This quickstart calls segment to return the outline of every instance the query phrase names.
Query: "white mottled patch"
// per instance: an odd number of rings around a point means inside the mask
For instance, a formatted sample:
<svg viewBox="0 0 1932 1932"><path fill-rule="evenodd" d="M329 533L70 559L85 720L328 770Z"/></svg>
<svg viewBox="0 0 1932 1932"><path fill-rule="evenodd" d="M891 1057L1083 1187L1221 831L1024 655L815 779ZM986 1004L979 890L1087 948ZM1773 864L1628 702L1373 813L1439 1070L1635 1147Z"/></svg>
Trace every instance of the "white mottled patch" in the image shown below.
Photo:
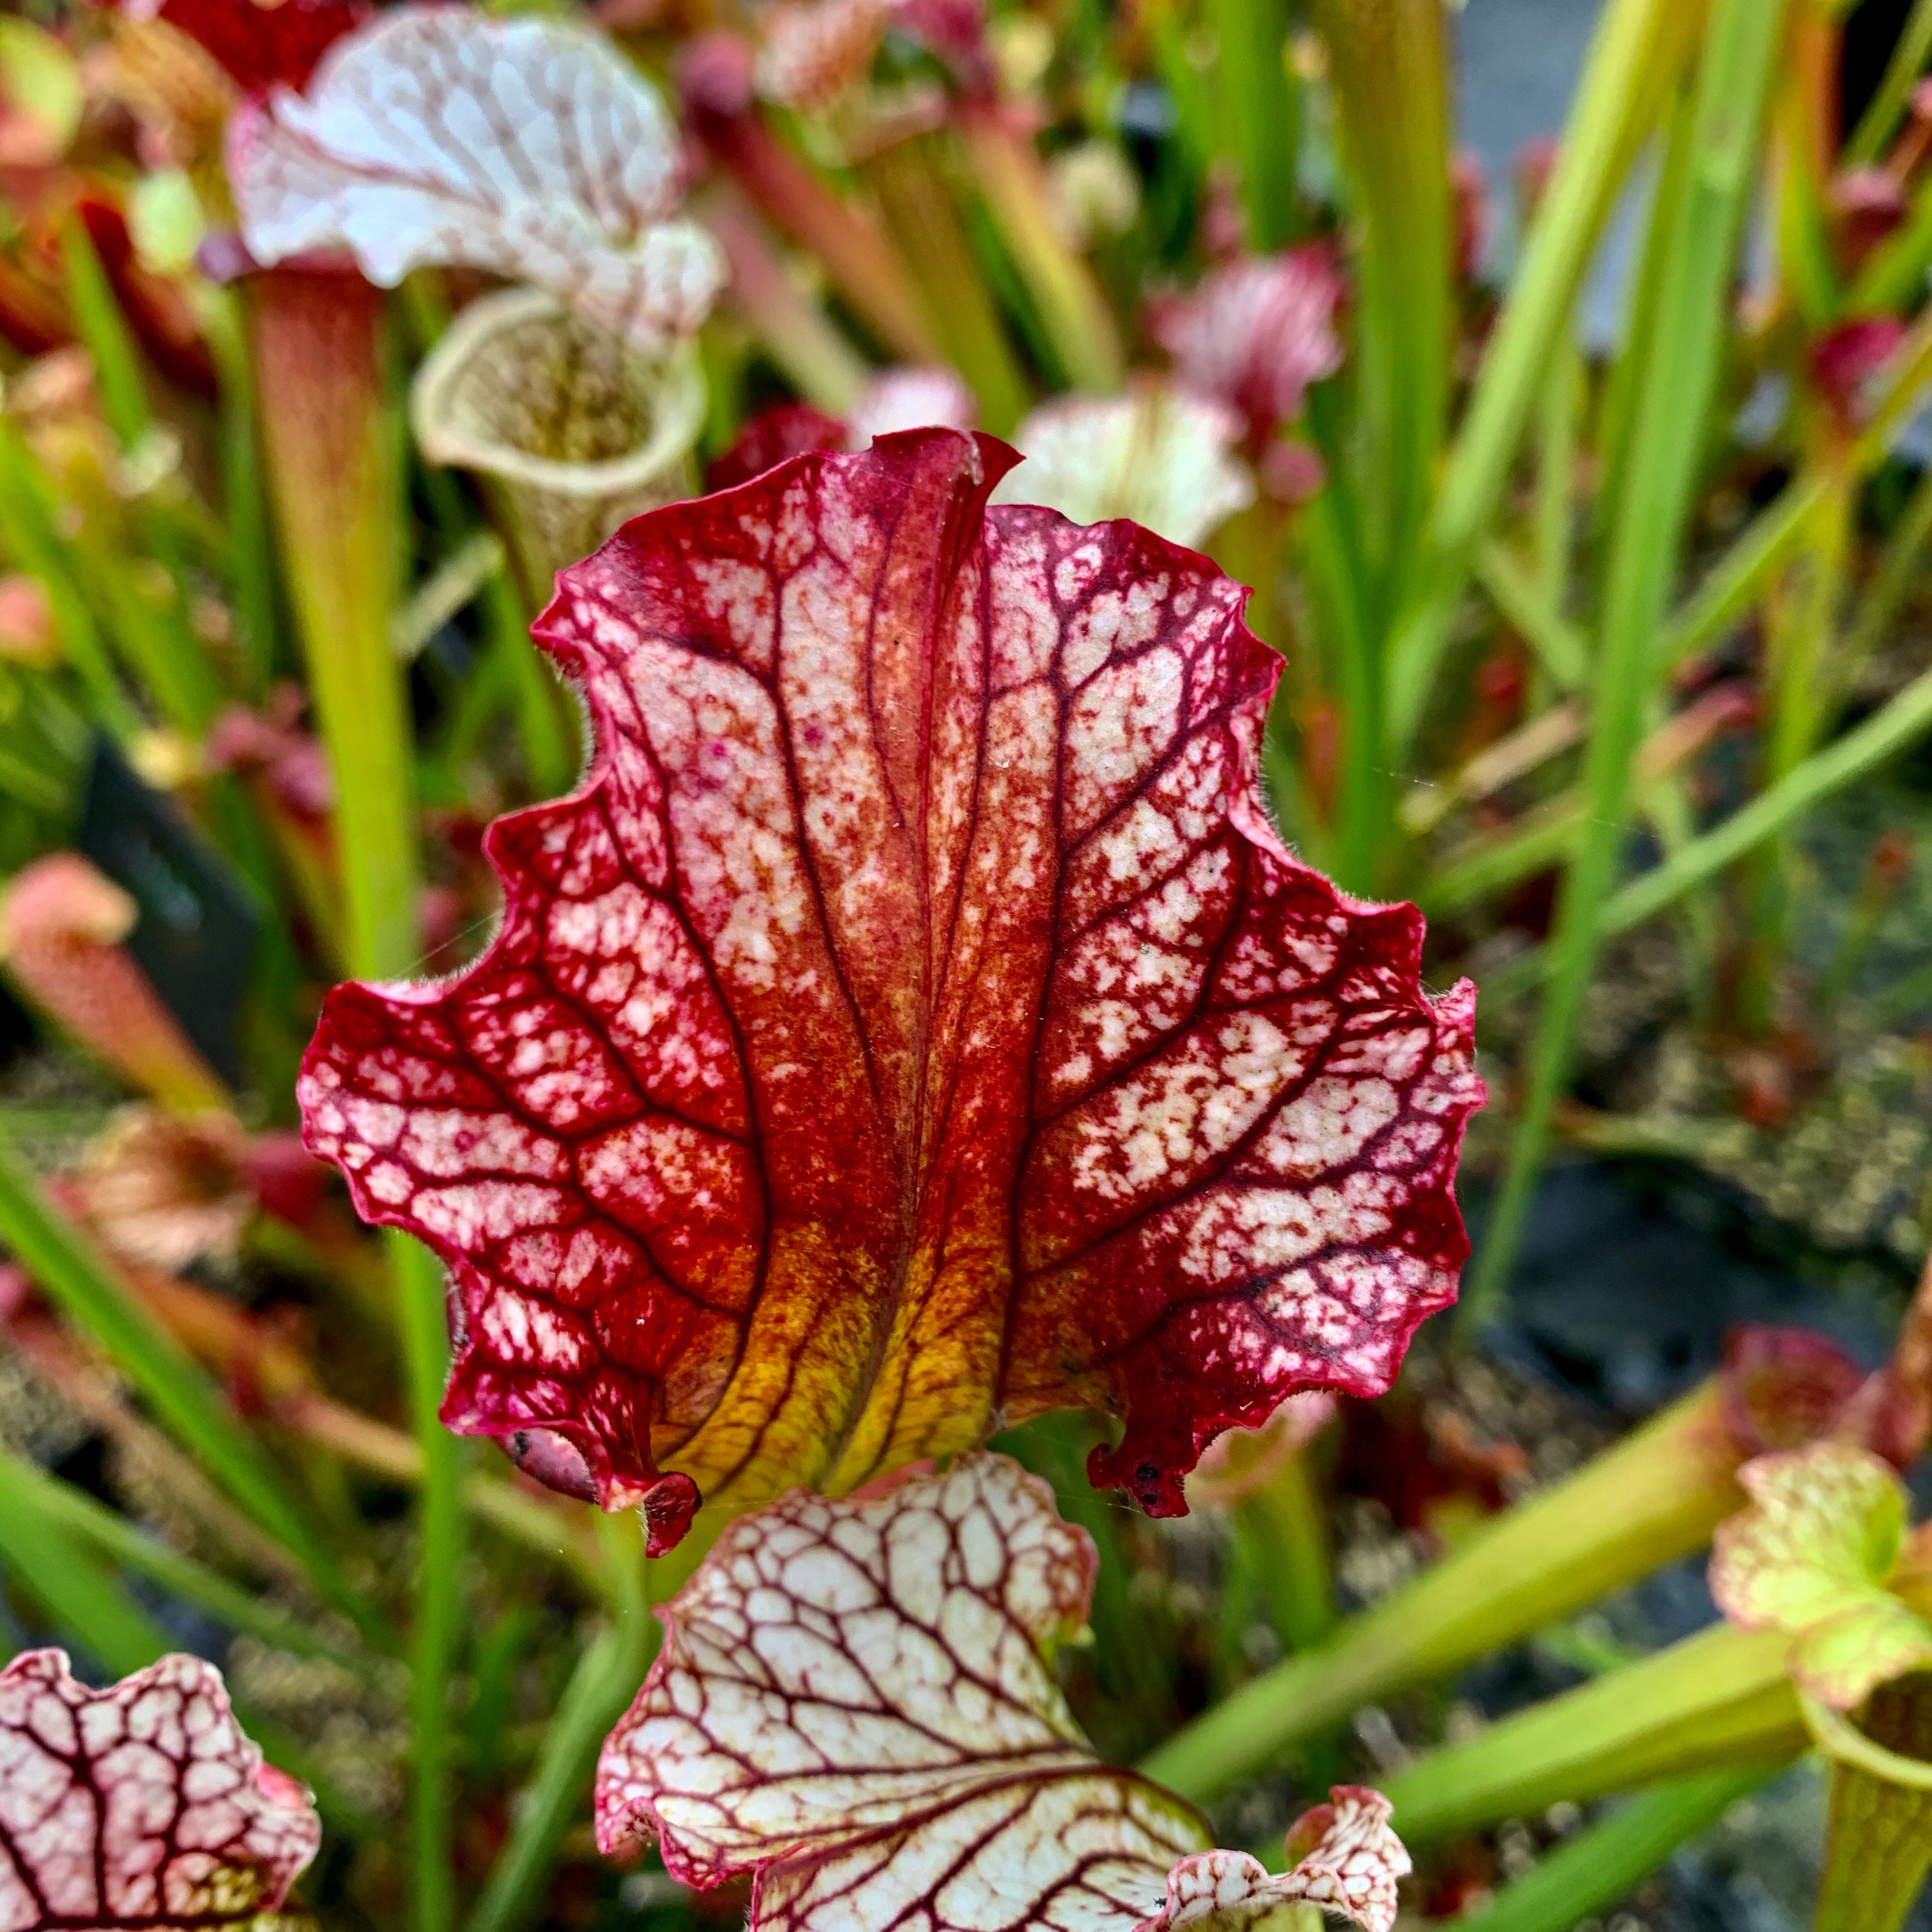
<svg viewBox="0 0 1932 1932"><path fill-rule="evenodd" d="M1102 1092L1071 1118L1072 1144L1065 1168L1074 1189L1121 1203L1186 1182L1204 1163L1226 1152L1246 1132L1298 1065L1288 1037L1264 1015L1238 1012L1198 1027L1180 1047Z"/></svg>
<svg viewBox="0 0 1932 1932"><path fill-rule="evenodd" d="M775 661L776 644L776 598L769 572L738 559L699 555L691 558L688 565L703 613L723 633L736 655L752 670L768 673Z"/></svg>
<svg viewBox="0 0 1932 1932"><path fill-rule="evenodd" d="M566 1197L556 1188L494 1179L439 1188L422 1187L414 1194L411 1211L425 1232L460 1250L504 1240L532 1227L554 1223L567 1212Z"/></svg>
<svg viewBox="0 0 1932 1932"><path fill-rule="evenodd" d="M562 1178L568 1170L568 1156L559 1142L535 1132L513 1115L447 1112L424 1108L412 1112L395 1144L398 1156L430 1180L490 1175Z"/></svg>
<svg viewBox="0 0 1932 1932"><path fill-rule="evenodd" d="M1096 672L1076 694L1066 727L1066 830L1076 838L1102 817L1166 754L1180 727L1186 682L1183 661L1175 651L1156 648L1130 662L1108 665Z"/></svg>
<svg viewBox="0 0 1932 1932"><path fill-rule="evenodd" d="M646 1828L658 1832L668 1869L685 1882L710 1884L747 1870L758 1874L754 1932L1164 1932L1183 1925L1233 1932L1299 1898L1316 1899L1378 1932L1390 1932L1394 1882L1406 1862L1374 1794L1341 1790L1313 1854L1278 1880L1241 1853L1206 1852L1194 1814L1153 1786L1099 1766L1077 1734L1054 1682L1047 1654L1084 1622L1091 1585L1092 1546L1055 1516L1044 1490L1003 1459L977 1454L873 1500L828 1502L800 1491L730 1529L670 1607L667 1644L632 1709L606 1742L595 1802L600 1845L614 1851ZM1219 1904L1234 1915L1225 1929L1209 1923Z"/></svg>
<svg viewBox="0 0 1932 1932"><path fill-rule="evenodd" d="M506 1290L493 1295L477 1318L479 1333L489 1342L492 1357L505 1364L527 1363L550 1373L567 1376L580 1373L595 1362L596 1353L593 1337L585 1325L548 1301Z"/></svg>
<svg viewBox="0 0 1932 1932"><path fill-rule="evenodd" d="M1283 1106L1268 1129L1258 1150L1258 1161L1285 1179L1315 1179L1334 1173L1358 1159L1370 1142L1398 1120L1402 1109L1402 1094L1387 1079L1365 1076L1348 1080L1326 1073Z"/></svg>

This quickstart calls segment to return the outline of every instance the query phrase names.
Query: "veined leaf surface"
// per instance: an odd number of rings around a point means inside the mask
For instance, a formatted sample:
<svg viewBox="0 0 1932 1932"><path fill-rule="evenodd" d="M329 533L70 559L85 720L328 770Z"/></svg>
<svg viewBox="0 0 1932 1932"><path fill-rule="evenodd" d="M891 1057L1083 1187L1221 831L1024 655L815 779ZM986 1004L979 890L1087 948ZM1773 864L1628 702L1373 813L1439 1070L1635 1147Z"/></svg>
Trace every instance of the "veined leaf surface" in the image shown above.
<svg viewBox="0 0 1932 1932"><path fill-rule="evenodd" d="M650 513L563 577L538 633L587 701L598 750L578 794L499 821L489 840L507 903L488 956L454 982L339 987L329 997L298 1088L310 1148L343 1167L360 1212L424 1238L450 1264L458 1344L446 1420L502 1438L548 1480L614 1508L648 1499L659 1547L679 1534L699 1492L750 1505L802 1480L836 1493L1044 1410L1085 1404L1124 1417L1124 1438L1092 1471L1166 1514L1204 1442L1310 1385L1379 1393L1420 1320L1450 1301L1467 1244L1450 1188L1463 1124L1483 1093L1472 1068L1472 988L1424 994L1417 912L1352 902L1284 849L1256 790L1257 746L1278 662L1240 622L1244 592L1202 558L1123 522L1082 529L1039 508L984 506L1011 453L987 440L938 429L884 438L862 454L804 456L721 495Z"/></svg>
<svg viewBox="0 0 1932 1932"><path fill-rule="evenodd" d="M608 1851L653 1834L674 1876L701 1886L753 1872L752 1932L1231 1932L1266 1916L1318 1923L1324 1910L1380 1932L1394 1924L1397 1879L1408 1865L1379 1793L1344 1786L1291 1834L1292 1871L1276 1877L1246 1853L1214 1850L1194 1809L1136 1774L1100 1765L1082 1737L1054 1683L1053 1649L1084 1628L1094 1575L1091 1540L1058 1517L1047 1486L1004 1457L980 1454L869 1497L830 1501L800 1490L732 1526L665 1613L668 1639L632 1711L606 1742L596 1791L598 1842Z"/></svg>
<svg viewBox="0 0 1932 1932"><path fill-rule="evenodd" d="M265 1922L318 1850L320 1826L307 1792L293 1779L266 1765L235 1720L218 1671L199 1658L173 1654L98 1693L75 1680L60 1652L25 1652L0 1671L0 1932L110 1932L125 1926L151 1932L240 1931Z"/></svg>

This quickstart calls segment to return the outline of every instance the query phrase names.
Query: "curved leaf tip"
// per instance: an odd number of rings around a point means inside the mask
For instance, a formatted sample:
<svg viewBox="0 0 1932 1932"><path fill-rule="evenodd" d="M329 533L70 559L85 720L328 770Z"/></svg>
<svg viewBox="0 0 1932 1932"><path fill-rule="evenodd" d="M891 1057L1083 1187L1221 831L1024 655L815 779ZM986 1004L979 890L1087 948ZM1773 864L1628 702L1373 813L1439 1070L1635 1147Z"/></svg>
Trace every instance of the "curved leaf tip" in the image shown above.
<svg viewBox="0 0 1932 1932"><path fill-rule="evenodd" d="M1726 1335L1719 1379L1725 1421L1741 1452L1751 1456L1797 1448L1831 1434L1840 1433L1865 1378L1852 1358L1827 1336L1799 1328L1742 1324Z"/></svg>
<svg viewBox="0 0 1932 1932"><path fill-rule="evenodd" d="M244 240L256 261L273 264L315 250L347 250L373 282L394 286L411 268L430 263L472 266L545 289L584 316L652 353L697 329L724 280L722 254L706 230L674 217L684 192L683 160L676 123L651 85L602 38L578 25L536 18L495 19L466 7L425 4L396 7L329 48L302 93L285 86L238 110L229 125L227 163Z"/></svg>
<svg viewBox="0 0 1932 1932"><path fill-rule="evenodd" d="M1134 1932L1180 1932L1187 1927L1207 1932L1236 1932L1263 1921L1277 1922L1284 1907L1301 1906L1317 1918L1336 1917L1373 1932L1392 1932L1397 1916L1399 1880L1412 1868L1408 1852L1390 1826L1390 1804L1385 1796L1368 1787L1334 1786L1329 1802L1310 1810L1291 1828L1286 1842L1291 1869L1276 1876L1248 1853L1217 1850L1184 1859L1168 1874L1166 1904Z"/></svg>
<svg viewBox="0 0 1932 1932"><path fill-rule="evenodd" d="M319 1848L320 1827L308 1794L293 1780L266 1764L235 1721L218 1671L200 1659L173 1654L98 1693L75 1680L62 1652L26 1652L0 1671L0 1926L24 1929L68 1925L102 1932L125 1926L155 1932L251 1926L278 1906Z"/></svg>
<svg viewBox="0 0 1932 1932"><path fill-rule="evenodd" d="M738 1508L803 1481L842 1492L908 1462L970 1448L1002 1422L1076 1405L1124 1415L1124 1438L1094 1469L1158 1511L1182 1508L1181 1477L1222 1429L1259 1422L1297 1388L1380 1392L1420 1319L1450 1302L1467 1246L1450 1185L1464 1123L1483 1095L1472 1066L1473 988L1424 995L1416 912L1351 901L1282 847L1256 788L1257 748L1279 663L1240 621L1245 592L1202 559L1124 522L1078 529L1046 510L985 505L1012 453L941 429L884 437L864 454L802 457L722 496L651 512L564 576L538 634L586 700L598 752L578 794L497 822L489 841L506 901L492 950L455 982L334 990L298 1085L308 1146L344 1169L362 1214L417 1232L450 1264L458 1343L445 1419L464 1431L542 1442L544 1479L634 1504L668 1471Z"/></svg>

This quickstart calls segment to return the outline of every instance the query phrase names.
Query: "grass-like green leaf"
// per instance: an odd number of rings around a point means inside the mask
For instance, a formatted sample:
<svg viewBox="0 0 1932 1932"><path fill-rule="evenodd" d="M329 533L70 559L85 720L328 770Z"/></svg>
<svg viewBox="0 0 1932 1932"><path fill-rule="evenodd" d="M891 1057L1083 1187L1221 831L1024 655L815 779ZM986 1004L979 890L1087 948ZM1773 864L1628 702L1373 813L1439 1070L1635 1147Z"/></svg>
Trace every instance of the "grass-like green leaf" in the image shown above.
<svg viewBox="0 0 1932 1932"><path fill-rule="evenodd" d="M57 529L53 504L32 457L14 424L0 419L0 520L9 554L41 584L50 602L57 636L80 682L94 720L118 738L125 740L139 728L140 717L122 690L99 624L80 586L80 569L71 546Z"/></svg>
<svg viewBox="0 0 1932 1932"><path fill-rule="evenodd" d="M256 1438L240 1422L198 1364L122 1289L111 1264L86 1233L51 1205L10 1142L0 1132L0 1241L75 1324L104 1350L174 1436L255 1521L301 1560L326 1600L351 1618L371 1640L384 1641L380 1621L372 1608L346 1582L314 1525Z"/></svg>
<svg viewBox="0 0 1932 1932"><path fill-rule="evenodd" d="M1738 1456L1721 1421L1721 1394L1708 1382L1568 1480L1514 1508L1418 1578L1339 1628L1325 1643L1278 1664L1172 1736L1142 1764L1148 1777L1198 1803L1212 1803L1246 1778L1276 1766L1295 1745L1346 1720L1354 1710L1420 1683L1449 1676L1478 1657L1558 1620L1704 1542L1738 1499L1732 1476Z"/></svg>
<svg viewBox="0 0 1932 1932"><path fill-rule="evenodd" d="M42 1506L46 1479L14 1455L0 1455L0 1562L38 1599L54 1623L86 1648L97 1664L122 1676L143 1667L171 1647L158 1625L128 1596L72 1530Z"/></svg>
<svg viewBox="0 0 1932 1932"><path fill-rule="evenodd" d="M1493 1315L1516 1248L1546 1144L1550 1116L1567 1077L1576 1025L1601 940L1600 916L1622 860L1638 740L1652 680L1652 645L1678 566L1700 451L1684 425L1703 422L1716 380L1738 239L1755 190L1760 132L1783 26L1784 8L1756 0L1718 0L1699 76L1690 160L1679 199L1660 204L1653 217L1669 233L1653 333L1631 351L1644 357L1647 373L1613 533L1597 652L1584 783L1589 817L1560 892L1548 978L1505 1174L1462 1306L1465 1324L1477 1328Z"/></svg>
<svg viewBox="0 0 1932 1932"><path fill-rule="evenodd" d="M1879 710L1816 752L1726 819L1607 896L1598 922L1600 940L1630 929L1666 909L1784 830L1827 798L1873 772L1932 728L1932 670L1920 674ZM1553 971L1556 961L1547 947L1520 956L1485 985L1485 996L1498 1001L1515 996Z"/></svg>
<svg viewBox="0 0 1932 1932"><path fill-rule="evenodd" d="M686 1547L708 1548L710 1540L696 1525L671 1558L646 1565L634 1520L599 1518L608 1570L616 1584L617 1621L598 1634L583 1654L546 1728L534 1770L515 1809L514 1823L468 1922L467 1932L509 1932L533 1919L566 1830L584 1808L603 1740L634 1697L662 1635L649 1604L673 1594L698 1560Z"/></svg>
<svg viewBox="0 0 1932 1932"><path fill-rule="evenodd" d="M1632 1798L1545 1856L1487 1904L1459 1922L1461 1932L1569 1932L1582 1919L1618 1904L1677 1850L1716 1823L1731 1807L1762 1786L1772 1774L1768 1768L1756 1765L1717 1769L1666 1782Z"/></svg>
<svg viewBox="0 0 1932 1932"><path fill-rule="evenodd" d="M398 585L393 542L404 522L394 447L398 410L388 387L382 309L372 292L345 277L320 290L302 275L266 278L254 312L265 448L292 608L335 790L334 827L346 908L347 964L352 973L375 980L406 975L418 964L421 949L416 769L404 679L390 644ZM449 1678L460 1624L463 1505L459 1450L439 1420L448 1351L441 1272L431 1256L405 1236L385 1239L407 1370L409 1411L422 1457L418 1597L411 1644L416 1739L410 1804L412 1912L417 1932L448 1932L457 1910L452 1865Z"/></svg>
<svg viewBox="0 0 1932 1932"><path fill-rule="evenodd" d="M230 1628L298 1656L331 1660L352 1670L365 1667L368 1658L298 1618L175 1550L87 1492L21 1457L0 1450L0 1492L26 1512L54 1525L110 1562L143 1574L171 1594L200 1608Z"/></svg>
<svg viewBox="0 0 1932 1932"><path fill-rule="evenodd" d="M1453 443L1429 518L1429 562L1391 647L1388 730L1392 758L1404 756L1424 715L1474 545L1492 521L1561 332L1568 324L1595 242L1632 158L1661 111L1697 28L1697 10L1666 0L1614 0L1602 12L1568 116L1556 166L1525 243L1522 259Z"/></svg>

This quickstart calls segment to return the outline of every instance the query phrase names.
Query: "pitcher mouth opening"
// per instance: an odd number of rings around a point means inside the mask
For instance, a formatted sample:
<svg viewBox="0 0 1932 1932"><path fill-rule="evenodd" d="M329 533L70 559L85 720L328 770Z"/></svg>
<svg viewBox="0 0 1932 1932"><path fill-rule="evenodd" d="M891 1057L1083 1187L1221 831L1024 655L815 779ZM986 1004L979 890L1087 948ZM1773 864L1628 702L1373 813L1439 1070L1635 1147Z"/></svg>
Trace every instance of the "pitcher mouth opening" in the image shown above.
<svg viewBox="0 0 1932 1932"><path fill-rule="evenodd" d="M683 342L662 359L648 359L541 290L516 287L478 298L460 312L416 374L410 394L411 425L425 458L435 463L478 470L513 484L568 497L610 500L645 490L680 464L695 444L704 421L706 395L695 344Z"/></svg>

